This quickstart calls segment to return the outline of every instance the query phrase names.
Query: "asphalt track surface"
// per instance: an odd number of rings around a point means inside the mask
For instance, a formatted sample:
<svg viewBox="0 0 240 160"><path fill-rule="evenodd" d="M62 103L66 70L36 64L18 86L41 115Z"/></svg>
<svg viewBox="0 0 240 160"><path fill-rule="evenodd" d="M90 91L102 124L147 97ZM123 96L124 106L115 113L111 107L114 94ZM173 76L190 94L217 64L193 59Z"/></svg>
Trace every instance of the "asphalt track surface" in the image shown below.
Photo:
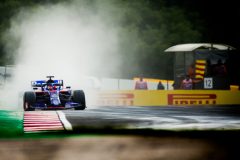
<svg viewBox="0 0 240 160"><path fill-rule="evenodd" d="M103 107L93 108L89 107L83 111L68 110L56 111L41 111L25 112L26 118L26 124L31 126L31 118L33 118L32 123L42 123L52 121L47 125L59 125L58 116L63 124L66 123L72 127L67 127L58 126L57 133L73 133L74 137L59 137L48 139L32 139L4 140L0 140L0 150L1 159L14 159L18 160L33 159L42 159L61 160L65 159L72 160L78 159L97 160L115 159L124 160L126 159L131 160L156 160L160 159L167 160L217 160L240 159L239 149L240 139L240 109L238 106L204 107ZM133 132L124 132L132 129L137 129ZM50 135L53 132L43 132ZM104 130L104 135L100 134L102 130ZM84 128L88 131L84 133ZM94 130L89 130L89 128L94 128ZM24 133L30 135L33 133Z"/></svg>
<svg viewBox="0 0 240 160"><path fill-rule="evenodd" d="M102 106L94 109L90 107L83 111L66 110L62 111L72 126L73 130L84 128L94 128L98 129L107 128L112 128L139 129L169 130L229 130L240 129L240 106L223 106L215 107L217 106L193 107L129 107L106 107Z"/></svg>
<svg viewBox="0 0 240 160"><path fill-rule="evenodd" d="M240 106L226 106L216 107L218 106L192 107L154 107L135 107L131 106L107 107L102 106L97 108L91 108L81 111L72 110L50 111L32 111L24 113L24 131L27 132L56 131L72 131L77 132L78 130L89 129L101 130L105 129L112 130L120 129L125 130L150 130L154 131L163 130L172 130L176 131L187 130L240 130Z"/></svg>

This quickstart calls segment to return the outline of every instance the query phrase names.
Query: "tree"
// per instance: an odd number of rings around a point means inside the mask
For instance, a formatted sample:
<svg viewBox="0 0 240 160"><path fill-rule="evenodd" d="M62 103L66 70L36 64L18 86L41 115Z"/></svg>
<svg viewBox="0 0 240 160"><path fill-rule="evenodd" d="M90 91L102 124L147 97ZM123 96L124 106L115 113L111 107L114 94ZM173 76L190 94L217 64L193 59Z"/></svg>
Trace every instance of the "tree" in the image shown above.
<svg viewBox="0 0 240 160"><path fill-rule="evenodd" d="M122 53L125 58L123 68L123 75L133 76L144 75L149 77L153 77L172 78L172 56L163 52L167 47L181 43L186 43L201 42L201 35L202 25L198 26L191 22L186 12L180 8L176 7L168 7L162 6L156 7L152 5L155 1L139 0L141 1L123 1L123 6L124 6L122 11L124 16L122 16L120 20L121 36L121 48L123 48ZM198 19L197 18L198 14L195 14L194 18ZM165 4L160 2L162 1L159 1L159 4ZM193 18L193 13L191 15Z"/></svg>
<svg viewBox="0 0 240 160"><path fill-rule="evenodd" d="M102 18L107 24L118 32L119 42L119 53L122 59L122 72L121 77L126 77L131 78L141 74L148 77L172 78L172 55L164 53L164 50L169 47L181 43L190 43L202 41L202 28L203 30L201 19L197 13L193 12L190 13L183 9L174 5L170 5L164 0L133 0L129 1L123 0L92 0L90 1L76 1L80 4L84 4L87 9L92 9L94 13ZM51 1L47 0L42 1L38 0L24 0L20 1L14 0L9 0L0 3L1 14L0 19L0 33L2 38L4 33L9 27L11 17L24 7L33 7L39 5L43 5L47 3L57 3L62 1L60 0ZM0 44L0 65L12 63L13 58L11 54L4 51L4 41L1 37Z"/></svg>

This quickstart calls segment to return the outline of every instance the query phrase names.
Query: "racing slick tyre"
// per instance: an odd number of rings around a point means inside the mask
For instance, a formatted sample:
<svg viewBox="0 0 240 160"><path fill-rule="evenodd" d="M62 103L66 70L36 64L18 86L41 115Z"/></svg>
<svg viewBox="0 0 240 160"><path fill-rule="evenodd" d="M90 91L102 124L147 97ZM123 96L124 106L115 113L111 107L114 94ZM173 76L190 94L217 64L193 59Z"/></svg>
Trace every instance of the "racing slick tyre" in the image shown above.
<svg viewBox="0 0 240 160"><path fill-rule="evenodd" d="M83 91L81 90L75 90L73 93L73 102L81 104L77 107L75 107L75 110L84 110L86 108L85 95Z"/></svg>
<svg viewBox="0 0 240 160"><path fill-rule="evenodd" d="M36 95L35 93L31 91L28 91L24 93L23 100L23 107L24 111L33 111L36 109L31 106L36 102Z"/></svg>

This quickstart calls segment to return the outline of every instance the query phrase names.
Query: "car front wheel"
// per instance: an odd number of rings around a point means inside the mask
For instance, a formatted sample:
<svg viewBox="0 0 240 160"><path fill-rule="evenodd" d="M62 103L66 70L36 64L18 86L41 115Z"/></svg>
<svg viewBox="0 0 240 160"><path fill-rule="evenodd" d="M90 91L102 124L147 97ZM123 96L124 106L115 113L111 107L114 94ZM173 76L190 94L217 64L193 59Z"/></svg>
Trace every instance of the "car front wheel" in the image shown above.
<svg viewBox="0 0 240 160"><path fill-rule="evenodd" d="M84 110L86 108L85 95L83 91L81 90L75 90L73 93L73 102L78 103L79 103L79 106L74 108L76 109L74 110Z"/></svg>
<svg viewBox="0 0 240 160"><path fill-rule="evenodd" d="M36 95L35 93L31 91L28 91L24 93L23 100L23 107L24 111L32 111L36 109L32 107L33 105L36 101Z"/></svg>

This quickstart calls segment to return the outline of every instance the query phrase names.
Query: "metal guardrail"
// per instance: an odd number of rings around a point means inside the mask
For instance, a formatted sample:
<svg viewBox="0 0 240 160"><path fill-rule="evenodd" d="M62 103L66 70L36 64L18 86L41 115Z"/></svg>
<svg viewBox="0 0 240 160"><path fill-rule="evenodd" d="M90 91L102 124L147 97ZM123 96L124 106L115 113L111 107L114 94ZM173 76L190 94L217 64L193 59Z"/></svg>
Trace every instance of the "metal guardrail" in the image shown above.
<svg viewBox="0 0 240 160"><path fill-rule="evenodd" d="M8 77L9 79L12 75L14 68L14 66L10 65L6 65L8 66L0 66L0 85L4 85L8 80Z"/></svg>
<svg viewBox="0 0 240 160"><path fill-rule="evenodd" d="M91 88L89 89L108 90L134 90L136 81L132 79L125 79L107 78L87 77L86 77L82 79L79 79L84 87ZM13 74L14 70L15 70L15 66L11 65L6 65L8 66L0 66L0 86L2 86L6 84L9 80ZM157 90L157 82L159 81L153 82L155 81L147 81L148 85L148 90ZM165 90L172 90L172 83L166 81L162 81L163 84L165 88Z"/></svg>

